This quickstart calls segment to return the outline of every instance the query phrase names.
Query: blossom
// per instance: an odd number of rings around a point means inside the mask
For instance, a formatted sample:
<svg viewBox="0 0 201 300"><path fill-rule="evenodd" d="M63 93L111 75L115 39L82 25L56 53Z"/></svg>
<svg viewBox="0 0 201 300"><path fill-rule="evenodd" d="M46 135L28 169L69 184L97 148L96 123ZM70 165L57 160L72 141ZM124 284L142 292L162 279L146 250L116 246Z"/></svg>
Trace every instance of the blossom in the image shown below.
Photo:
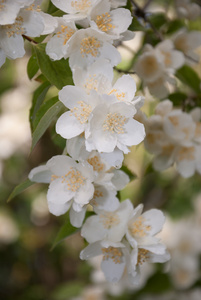
<svg viewBox="0 0 201 300"><path fill-rule="evenodd" d="M91 13L91 19L90 23L91 27L112 37L110 38L113 39L117 39L119 38L121 33L125 32L131 23L132 21L131 13L128 9L120 8L114 9L110 11L110 3L106 0L102 0L94 7Z"/></svg>
<svg viewBox="0 0 201 300"><path fill-rule="evenodd" d="M36 182L50 183L49 188L47 194L48 205L50 212L55 215L59 215L63 214L70 208L71 204L74 211L81 212L84 206L89 203L93 196L94 192L94 187L92 183L94 179L93 171L89 164L83 163L77 163L71 158L64 155L60 155L52 157L45 166L40 166L35 168L30 172L29 177L30 180Z"/></svg>
<svg viewBox="0 0 201 300"><path fill-rule="evenodd" d="M91 114L94 108L100 101L97 94L94 90L88 96L80 87L72 86L68 85L68 86L63 87L59 94L59 98L62 103L70 110L61 115L56 124L56 132L60 134L63 138L69 139L77 136L84 132L88 126L88 121Z"/></svg>
<svg viewBox="0 0 201 300"><path fill-rule="evenodd" d="M186 60L187 63L191 64L197 62L199 62L199 56L195 51L201 44L201 33L198 31L193 30L189 32L188 32L185 30L179 30L173 37L173 41L176 49L184 53Z"/></svg>
<svg viewBox="0 0 201 300"><path fill-rule="evenodd" d="M52 60L59 60L64 57L67 53L68 43L70 39L77 30L73 21L66 21L62 18L58 18L56 19L58 23L58 24L54 31L54 35L51 37L47 43L46 48L46 52Z"/></svg>
<svg viewBox="0 0 201 300"><path fill-rule="evenodd" d="M109 97L108 100L103 103L96 106L91 117L89 121L89 128L88 132L86 136L86 149L91 152L94 148L100 152L113 152L116 146L125 153L129 152L127 146L131 146L139 144L144 138L145 133L144 130L144 126L140 123L133 119L136 109L132 105L128 105L122 102L118 103L109 102ZM106 100L109 96L105 95L104 98Z"/></svg>
<svg viewBox="0 0 201 300"><path fill-rule="evenodd" d="M163 214L160 210L154 209L147 211L142 214L143 206L142 204L138 205L133 211L132 214L129 219L127 226L127 230L126 235L129 242L134 249L136 245L136 244L141 247L146 246L151 246L158 244L158 238L154 237L157 233L161 231L165 221L165 218Z"/></svg>
<svg viewBox="0 0 201 300"><path fill-rule="evenodd" d="M13 24L21 8L25 6L29 5L35 1L33 0L14 0L16 1L10 0L0 0L0 25L2 25Z"/></svg>
<svg viewBox="0 0 201 300"><path fill-rule="evenodd" d="M117 65L121 61L121 57L117 49L109 42L110 38L102 33L101 33L96 30L91 28L81 29L75 33L69 41L68 46L69 44L67 55L65 55L65 58L69 57L69 64L72 70L77 66L84 68L88 68L87 67L98 59L103 58L107 60L112 66Z"/></svg>
<svg viewBox="0 0 201 300"><path fill-rule="evenodd" d="M130 200L124 200L115 211L109 211L99 210L97 211L98 215L92 216L87 219L83 226L81 231L81 235L90 243L92 243L101 240L107 240L111 242L120 242L125 234L126 230L127 221L132 211L132 205Z"/></svg>
<svg viewBox="0 0 201 300"><path fill-rule="evenodd" d="M177 0L175 1L177 13L180 18L186 18L190 20L194 20L200 16L201 16L201 9L199 5L195 3L188 0Z"/></svg>
<svg viewBox="0 0 201 300"><path fill-rule="evenodd" d="M35 37L40 35L44 29L44 25L43 20L39 13L38 13L34 11L23 9L21 9L16 19L15 18L15 23L6 25L0 26L0 49L2 49L6 56L12 59L15 59L19 57L23 57L25 53L24 47L24 43L22 35L26 35Z"/></svg>

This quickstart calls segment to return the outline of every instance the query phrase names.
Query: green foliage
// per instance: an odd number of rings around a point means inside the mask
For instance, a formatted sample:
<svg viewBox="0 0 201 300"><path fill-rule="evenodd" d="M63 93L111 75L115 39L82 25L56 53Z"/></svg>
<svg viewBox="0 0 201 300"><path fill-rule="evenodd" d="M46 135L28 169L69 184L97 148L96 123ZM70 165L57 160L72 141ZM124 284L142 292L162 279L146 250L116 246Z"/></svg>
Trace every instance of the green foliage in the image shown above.
<svg viewBox="0 0 201 300"><path fill-rule="evenodd" d="M72 85L73 83L72 77L72 73L67 60L62 59L58 61L52 61L46 53L45 50L45 44L39 44L35 46L34 47L35 53L37 58L38 64L42 73L52 85L55 85L58 89L62 89L63 86L68 85Z"/></svg>
<svg viewBox="0 0 201 300"><path fill-rule="evenodd" d="M201 93L200 84L201 81L198 75L190 66L185 65L178 70L177 70L176 74L175 74L177 78L178 78L186 85L187 85L197 93L199 94Z"/></svg>
<svg viewBox="0 0 201 300"><path fill-rule="evenodd" d="M75 281L77 282L73 282L65 283L59 286L58 287L57 289L53 291L51 299L54 300L66 300L68 296L68 299L72 298L70 297L75 297L81 294L82 291L84 287L83 283L81 282Z"/></svg>
<svg viewBox="0 0 201 300"><path fill-rule="evenodd" d="M15 197L20 194L29 187L35 183L33 182L28 179L26 180L15 187L11 194L10 195L7 201L8 202L10 201Z"/></svg>
<svg viewBox="0 0 201 300"><path fill-rule="evenodd" d="M44 103L37 112L35 118L33 125L32 144L32 151L33 149L41 137L50 125L54 119L64 107L62 103L58 100L58 97L53 97Z"/></svg>
<svg viewBox="0 0 201 300"><path fill-rule="evenodd" d="M27 65L27 73L30 80L35 76L39 69L39 66L38 66L36 54L34 53L30 58Z"/></svg>
<svg viewBox="0 0 201 300"><path fill-rule="evenodd" d="M142 26L137 17L134 16L132 20L132 22L129 28L129 30L134 31L144 31L146 30L145 26Z"/></svg>
<svg viewBox="0 0 201 300"><path fill-rule="evenodd" d="M181 107L183 102L187 99L187 95L181 92L174 92L176 93L169 94L168 99L172 101L174 106L178 106Z"/></svg>
<svg viewBox="0 0 201 300"><path fill-rule="evenodd" d="M121 167L121 170L126 173L129 177L130 181L131 181L137 178L137 175L132 172L125 166L125 165Z"/></svg>
<svg viewBox="0 0 201 300"><path fill-rule="evenodd" d="M172 34L176 32L180 29L184 27L185 27L184 21L182 20L177 19L179 20L174 20L170 22L167 24L167 28L166 33L168 34Z"/></svg>
<svg viewBox="0 0 201 300"><path fill-rule="evenodd" d="M150 23L157 29L160 30L163 25L167 24L167 20L165 14L161 13L155 13L157 14L152 14L149 18Z"/></svg>
<svg viewBox="0 0 201 300"><path fill-rule="evenodd" d="M30 114L29 118L31 126L32 131L33 129L33 123L35 119L36 114L44 100L45 97L48 91L51 86L51 84L47 81L46 81L43 83L34 91L32 101L32 106L30 110Z"/></svg>

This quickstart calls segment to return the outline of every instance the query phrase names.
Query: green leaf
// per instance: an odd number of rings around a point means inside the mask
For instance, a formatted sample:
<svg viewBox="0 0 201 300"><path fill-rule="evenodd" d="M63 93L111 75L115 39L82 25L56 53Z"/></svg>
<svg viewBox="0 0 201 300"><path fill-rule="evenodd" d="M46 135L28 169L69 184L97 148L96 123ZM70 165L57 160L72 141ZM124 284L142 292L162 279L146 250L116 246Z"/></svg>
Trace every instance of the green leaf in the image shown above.
<svg viewBox="0 0 201 300"><path fill-rule="evenodd" d="M51 84L47 81L46 81L40 85L34 92L32 100L32 106L30 110L30 114L29 118L30 120L31 128L33 131L33 123L35 119L36 114L40 107L47 93L47 92L51 86Z"/></svg>
<svg viewBox="0 0 201 300"><path fill-rule="evenodd" d="M35 52L30 58L27 65L27 73L30 80L35 76L39 69L39 68L36 55Z"/></svg>
<svg viewBox="0 0 201 300"><path fill-rule="evenodd" d="M156 29L160 30L161 27L165 24L167 24L167 20L165 14L161 13L157 13L159 14L152 14L151 17L150 15L148 19L155 28L156 26Z"/></svg>
<svg viewBox="0 0 201 300"><path fill-rule="evenodd" d="M133 175L133 171L132 173L125 165L121 167L121 170L126 173L129 177L130 181L131 181L137 178L137 177L134 173Z"/></svg>
<svg viewBox="0 0 201 300"><path fill-rule="evenodd" d="M55 85L58 89L62 89L63 86L68 85L72 85L73 83L72 77L72 73L67 60L62 59L58 61L52 61L46 53L45 50L45 44L39 44L34 47L37 58L38 64L40 68L40 69L43 74L51 84Z"/></svg>
<svg viewBox="0 0 201 300"><path fill-rule="evenodd" d="M50 125L52 121L64 107L62 103L58 100L58 97L54 97L45 102L40 108L37 113L35 117L35 120L33 124L32 147L32 151L38 141Z"/></svg>
<svg viewBox="0 0 201 300"><path fill-rule="evenodd" d="M174 20L168 24L166 33L168 34L172 34L179 30L181 28L185 27L185 24L183 20Z"/></svg>
<svg viewBox="0 0 201 300"><path fill-rule="evenodd" d="M80 230L80 229L75 227L71 225L70 220L68 215L68 218L66 222L60 229L52 246L50 250L52 251L59 243L73 234L74 234Z"/></svg>
<svg viewBox="0 0 201 300"><path fill-rule="evenodd" d="M201 81L198 75L190 66L185 65L178 70L177 70L176 74L175 74L177 78L179 78L183 83L187 85L191 88L197 93L201 93L200 85Z"/></svg>
<svg viewBox="0 0 201 300"><path fill-rule="evenodd" d="M180 106L182 105L182 101L183 102L187 99L187 95L183 93L179 92L174 92L176 93L169 94L168 99L172 101L175 107L176 106Z"/></svg>
<svg viewBox="0 0 201 300"><path fill-rule="evenodd" d="M142 26L140 22L139 22L137 17L134 16L132 20L132 22L129 28L129 30L134 31L144 31L146 30L145 26Z"/></svg>
<svg viewBox="0 0 201 300"><path fill-rule="evenodd" d="M33 182L28 179L26 180L15 187L11 194L10 195L7 201L8 202L10 201L15 197L21 193L29 187L34 184L36 183L34 182Z"/></svg>

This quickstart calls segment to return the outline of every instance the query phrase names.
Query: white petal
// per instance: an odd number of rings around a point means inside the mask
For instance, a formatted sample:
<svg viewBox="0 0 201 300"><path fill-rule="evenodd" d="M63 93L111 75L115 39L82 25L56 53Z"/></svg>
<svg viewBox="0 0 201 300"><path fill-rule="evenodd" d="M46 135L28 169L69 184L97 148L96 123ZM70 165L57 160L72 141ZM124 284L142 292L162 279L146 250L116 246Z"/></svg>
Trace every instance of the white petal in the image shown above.
<svg viewBox="0 0 201 300"><path fill-rule="evenodd" d="M51 181L51 177L52 173L48 168L47 166L41 166L37 167L31 170L30 174L29 172L28 178L32 181L40 183L50 183Z"/></svg>
<svg viewBox="0 0 201 300"><path fill-rule="evenodd" d="M43 35L44 35L52 33L56 28L58 24L57 19L48 14L41 11L40 14L42 16L44 23L44 29L42 33L40 34Z"/></svg>
<svg viewBox="0 0 201 300"><path fill-rule="evenodd" d="M47 162L47 166L51 171L52 173L58 176L62 176L66 174L70 169L72 167L76 168L77 165L75 161L71 158L65 155L58 155L53 157Z"/></svg>
<svg viewBox="0 0 201 300"><path fill-rule="evenodd" d="M150 230L148 232L149 235L154 235L161 231L165 221L165 217L162 211L156 209L152 209L148 211L142 214L142 215L145 220L144 222L143 220L143 224L151 226Z"/></svg>
<svg viewBox="0 0 201 300"><path fill-rule="evenodd" d="M5 36L5 33L2 37L1 35L0 44L0 46L3 50L8 58L14 59L22 57L25 55L24 44L24 43L23 39L21 35L17 35L9 37Z"/></svg>
<svg viewBox="0 0 201 300"><path fill-rule="evenodd" d="M124 172L120 170L113 170L114 177L113 175L112 182L113 184L117 190L121 190L128 184L130 180L128 175Z"/></svg>
<svg viewBox="0 0 201 300"><path fill-rule="evenodd" d="M73 197L75 193L75 192L72 191L67 189L67 185L64 183L62 183L62 179L56 179L50 183L49 188L47 194L47 200L56 206L57 204L59 205L64 204L70 201Z"/></svg>
<svg viewBox="0 0 201 300"><path fill-rule="evenodd" d="M59 216L64 214L69 210L71 203L71 201L61 204L60 204L53 202L48 201L48 206L50 213L51 213L56 216Z"/></svg>
<svg viewBox="0 0 201 300"><path fill-rule="evenodd" d="M79 228L81 227L85 216L86 210L87 207L83 207L83 209L82 210L78 212L73 209L73 207L71 207L69 217L70 215L70 221L73 226Z"/></svg>
<svg viewBox="0 0 201 300"><path fill-rule="evenodd" d="M93 197L94 191L94 187L90 180L86 180L84 183L84 185L80 187L75 196L74 201L82 207L86 204L90 203L89 202Z"/></svg>
<svg viewBox="0 0 201 300"><path fill-rule="evenodd" d="M32 11L27 11L23 10L25 11L21 11L19 15L23 18L23 27L25 28L27 36L36 37L40 36L44 29L44 23L42 18L38 12Z"/></svg>
<svg viewBox="0 0 201 300"><path fill-rule="evenodd" d="M66 139L70 139L79 135L84 131L85 125L85 124L80 123L80 121L69 111L67 112L66 112L60 116L56 123L56 132Z"/></svg>
<svg viewBox="0 0 201 300"><path fill-rule="evenodd" d="M99 241L92 244L89 244L86 248L82 250L80 254L80 258L83 260L87 260L91 258L102 254L100 242Z"/></svg>
<svg viewBox="0 0 201 300"><path fill-rule="evenodd" d="M126 258L122 257L122 262L120 263L116 263L111 259L103 260L101 264L101 268L104 274L107 281L114 283L118 282L121 278L124 272L126 264L125 259Z"/></svg>

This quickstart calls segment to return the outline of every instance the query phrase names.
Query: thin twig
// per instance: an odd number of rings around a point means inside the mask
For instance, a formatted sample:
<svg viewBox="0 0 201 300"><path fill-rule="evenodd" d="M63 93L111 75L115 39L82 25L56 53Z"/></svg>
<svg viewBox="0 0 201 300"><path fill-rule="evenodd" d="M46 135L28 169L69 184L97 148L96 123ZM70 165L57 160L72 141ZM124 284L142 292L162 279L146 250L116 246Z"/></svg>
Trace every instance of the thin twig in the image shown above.
<svg viewBox="0 0 201 300"><path fill-rule="evenodd" d="M115 70L119 73L123 73L133 75L131 74L136 74L136 72L132 71L128 71L121 69L120 69L116 67L114 67L114 71Z"/></svg>
<svg viewBox="0 0 201 300"><path fill-rule="evenodd" d="M152 1L153 0L148 0L145 4L143 8L143 11L145 11Z"/></svg>
<svg viewBox="0 0 201 300"><path fill-rule="evenodd" d="M22 35L25 39L32 43L37 44L39 43L35 41L29 37L25 35Z"/></svg>

